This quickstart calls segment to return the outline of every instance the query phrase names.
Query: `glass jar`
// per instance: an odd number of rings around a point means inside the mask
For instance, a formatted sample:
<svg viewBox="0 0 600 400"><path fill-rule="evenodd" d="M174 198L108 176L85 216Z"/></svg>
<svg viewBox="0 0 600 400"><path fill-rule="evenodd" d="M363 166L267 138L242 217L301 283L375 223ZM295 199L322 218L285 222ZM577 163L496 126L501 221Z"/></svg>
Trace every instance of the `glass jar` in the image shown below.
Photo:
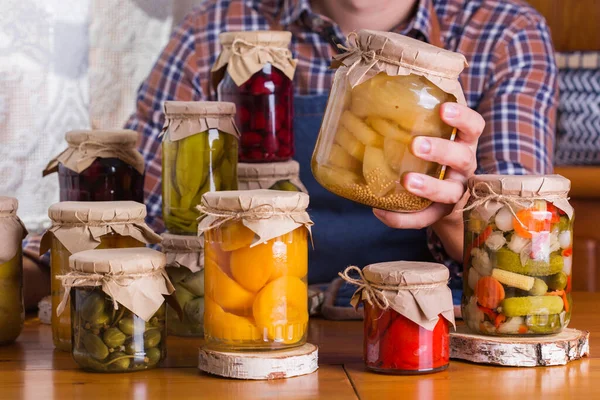
<svg viewBox="0 0 600 400"><path fill-rule="evenodd" d="M167 325L169 334L177 336L196 336L203 337L204 333L204 269L204 239L197 236L186 236L164 233L162 236L163 240L161 246L167 260L166 271L175 288L175 298L182 314L178 316L178 311L168 305L167 310Z"/></svg>
<svg viewBox="0 0 600 400"><path fill-rule="evenodd" d="M295 69L295 63L288 48L291 40L291 33L280 31L253 31L251 32L226 32L219 35L223 50L213 69L213 79L217 84L218 100L234 102L237 108L236 123L240 131L240 140L239 159L243 162L269 162L290 160L294 154L293 115L294 108L293 103L294 89L292 81Z"/></svg>
<svg viewBox="0 0 600 400"><path fill-rule="evenodd" d="M300 180L299 175L299 163L293 159L288 161L276 163L238 163L238 186L239 190L246 190L265 189L302 192L307 193L307 190Z"/></svg>
<svg viewBox="0 0 600 400"><path fill-rule="evenodd" d="M174 234L191 235L197 233L197 220L200 215L196 208L203 194L210 191L231 190L237 189L237 159L238 147L237 130L234 124L235 105L231 103L215 102L183 102L167 101L164 105L166 119L162 147L162 175L163 217L168 231Z"/></svg>
<svg viewBox="0 0 600 400"><path fill-rule="evenodd" d="M28 233L17 215L18 203L17 199L10 197L0 196L0 296L0 346L14 342L21 333L25 315L24 311L22 287L23 283L23 272L21 242Z"/></svg>
<svg viewBox="0 0 600 400"><path fill-rule="evenodd" d="M162 296L172 292L172 287L164 277L165 258L163 254L154 250L143 248L133 249L90 250L77 253L70 258L71 273L61 276L66 291L70 289L73 340L72 355L77 364L86 370L97 372L125 372L155 368L166 357L166 305ZM140 290L144 290L145 302L137 302L133 299ZM105 275L102 283L96 275ZM63 311L66 300L59 308L59 312Z"/></svg>
<svg viewBox="0 0 600 400"><path fill-rule="evenodd" d="M79 130L67 132L66 139L69 147L50 162L44 171L44 176L58 170L60 193L60 201L114 201L129 200L143 203L144 197L143 189L144 183L144 158L136 149L138 136L137 132L129 130Z"/></svg>
<svg viewBox="0 0 600 400"><path fill-rule="evenodd" d="M442 371L448 367L450 356L449 324L455 325L451 292L447 285L449 274L448 270L444 265L424 262L402 262L373 263L362 270L353 266L347 268L342 275L345 280L359 287L350 301L356 308L361 302L364 306L364 358L367 369L376 372L390 374L418 374Z"/></svg>
<svg viewBox="0 0 600 400"><path fill-rule="evenodd" d="M445 168L437 164L423 160L413 155L410 148L414 136L428 136L453 140L456 131L441 120L439 107L446 102L466 103L457 77L467 63L462 55L444 50L420 41L392 33L360 30L355 43L347 52L336 57L333 66L338 66L311 164L314 177L325 188L335 194L372 207L394 211L407 212L419 211L430 205L430 201L407 192L400 182L404 173L411 172L424 174L443 179Z"/></svg>
<svg viewBox="0 0 600 400"><path fill-rule="evenodd" d="M308 261L307 229L312 223L305 211L308 204L308 196L303 193L263 190L216 192L203 196L201 207L207 215L200 223L199 230L205 234L205 306L204 329L207 346L223 350L279 349L303 345L306 340L308 321L307 275ZM235 213L236 217L232 220L229 213Z"/></svg>
<svg viewBox="0 0 600 400"><path fill-rule="evenodd" d="M71 351L71 319L69 306L59 317L56 313L57 308L64 294L63 286L57 276L66 274L69 270L69 257L77 252L92 249L142 247L146 245L159 243L161 239L145 224L146 208L143 204L129 201L121 202L66 202L56 203L49 208L48 213L53 225L46 233L42 239L41 254L51 249L50 263L51 271L52 321L52 329L53 341L56 348L63 351Z"/></svg>
<svg viewBox="0 0 600 400"><path fill-rule="evenodd" d="M464 212L465 237L462 314L469 328L475 332L498 336L551 334L559 332L568 325L572 311L571 284L573 229L573 209L567 200L571 182L560 175L529 176L480 175L469 179L470 200Z"/></svg>

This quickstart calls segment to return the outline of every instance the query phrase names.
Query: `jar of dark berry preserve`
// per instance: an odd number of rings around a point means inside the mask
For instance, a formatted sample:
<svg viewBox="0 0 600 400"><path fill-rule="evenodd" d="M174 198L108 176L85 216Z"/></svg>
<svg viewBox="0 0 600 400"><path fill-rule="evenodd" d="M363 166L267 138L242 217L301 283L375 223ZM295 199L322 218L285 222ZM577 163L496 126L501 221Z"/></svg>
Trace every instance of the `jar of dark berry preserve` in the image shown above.
<svg viewBox="0 0 600 400"><path fill-rule="evenodd" d="M358 286L351 301L356 308L361 302L364 306L364 360L367 370L380 373L406 375L430 373L441 371L448 367L450 356L449 325L454 323L454 316L451 291L447 285L449 275L448 270L444 265L432 263L399 261L374 264L365 267L362 271L356 267L348 267L341 276L347 281Z"/></svg>
<svg viewBox="0 0 600 400"><path fill-rule="evenodd" d="M237 110L236 122L241 134L241 145L239 151L239 162L268 162L289 160L294 154L293 115L293 80L296 64L288 47L291 40L291 33L282 31L257 31L253 32L226 32L219 36L223 49L212 70L213 83L217 91L219 101L235 102Z"/></svg>
<svg viewBox="0 0 600 400"><path fill-rule="evenodd" d="M58 171L60 192L60 201L122 201L129 200L143 203L144 169L144 159L137 149L138 132L130 130L78 130L67 132L66 139L68 145L67 149L51 160L43 172L44 176Z"/></svg>

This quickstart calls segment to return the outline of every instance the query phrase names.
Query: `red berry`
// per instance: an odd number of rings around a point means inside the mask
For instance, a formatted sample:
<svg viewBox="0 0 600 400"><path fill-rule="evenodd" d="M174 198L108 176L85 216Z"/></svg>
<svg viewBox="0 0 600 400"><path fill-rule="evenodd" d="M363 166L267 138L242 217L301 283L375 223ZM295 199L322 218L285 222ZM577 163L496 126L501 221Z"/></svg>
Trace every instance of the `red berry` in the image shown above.
<svg viewBox="0 0 600 400"><path fill-rule="evenodd" d="M240 123L240 125L247 125L251 118L251 114L247 107L242 106L238 106L237 109L237 115L239 119Z"/></svg>
<svg viewBox="0 0 600 400"><path fill-rule="evenodd" d="M273 82L277 90L279 90L285 79L289 79L278 69L273 67L271 75L271 79Z"/></svg>
<svg viewBox="0 0 600 400"><path fill-rule="evenodd" d="M241 136L241 145L242 149L250 149L259 147L261 144L263 139L261 135L259 133L253 132L244 132Z"/></svg>
<svg viewBox="0 0 600 400"><path fill-rule="evenodd" d="M252 95L258 95L270 94L274 91L269 89L269 83L273 86L272 82L267 82L262 76L258 75L254 75L251 79L251 90L250 90Z"/></svg>
<svg viewBox="0 0 600 400"><path fill-rule="evenodd" d="M256 110L258 111L254 113L251 118L251 122L250 126L252 130L256 130L258 131L265 130L267 126L267 119L262 111L263 110Z"/></svg>
<svg viewBox="0 0 600 400"><path fill-rule="evenodd" d="M263 146L265 153L271 154L275 154L279 149L279 144L277 138L273 135L266 135L263 140Z"/></svg>
<svg viewBox="0 0 600 400"><path fill-rule="evenodd" d="M253 162L262 161L263 157L263 152L260 150L247 150L240 154L240 161L245 162Z"/></svg>
<svg viewBox="0 0 600 400"><path fill-rule="evenodd" d="M279 129L281 130L277 131L277 136L281 145L284 146L290 145L293 142L291 132L285 129Z"/></svg>

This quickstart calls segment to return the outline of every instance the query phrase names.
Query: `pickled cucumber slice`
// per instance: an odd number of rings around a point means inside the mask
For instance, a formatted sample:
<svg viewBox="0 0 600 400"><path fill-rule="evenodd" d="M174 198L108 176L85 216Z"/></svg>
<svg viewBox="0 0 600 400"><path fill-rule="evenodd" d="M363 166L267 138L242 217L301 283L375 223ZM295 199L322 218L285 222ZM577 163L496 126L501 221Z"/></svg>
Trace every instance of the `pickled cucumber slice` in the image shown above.
<svg viewBox="0 0 600 400"><path fill-rule="evenodd" d="M562 290L566 287L567 283L567 275L562 271L558 273L553 275L552 275L548 278L546 282L548 287L553 290Z"/></svg>
<svg viewBox="0 0 600 400"><path fill-rule="evenodd" d="M362 120L347 110L342 115L340 121L343 126L366 146L373 146L381 148L383 145L383 137L376 132Z"/></svg>
<svg viewBox="0 0 600 400"><path fill-rule="evenodd" d="M560 318L560 314L552 314L550 315L530 315L525 318L525 323L531 332L541 334L547 334L556 332L562 328Z"/></svg>
<svg viewBox="0 0 600 400"><path fill-rule="evenodd" d="M357 139L347 129L342 126L340 126L336 134L335 139L336 143L340 145L343 149L356 159L363 162L364 155L365 145Z"/></svg>
<svg viewBox="0 0 600 400"><path fill-rule="evenodd" d="M548 290L548 287L545 282L541 279L537 278L535 278L533 287L529 290L529 294L533 296L541 296L545 294Z"/></svg>
<svg viewBox="0 0 600 400"><path fill-rule="evenodd" d="M400 172L402 165L405 153L408 152L407 148L405 144L399 141L386 137L384 140L384 155L385 159L390 167L396 172Z"/></svg>
<svg viewBox="0 0 600 400"><path fill-rule="evenodd" d="M547 276L556 274L561 271L562 271L564 262L562 256L559 254L551 254L549 263L529 259L524 267L521 263L520 255L511 251L506 248L502 248L496 252L496 267L509 271L530 276Z"/></svg>
<svg viewBox="0 0 600 400"><path fill-rule="evenodd" d="M540 315L559 314L563 309L563 300L558 296L530 296L526 297L514 297L504 299L501 305L504 314L508 317L535 315Z"/></svg>
<svg viewBox="0 0 600 400"><path fill-rule="evenodd" d="M377 196L382 197L386 195L395 188L396 183L399 179L398 173L394 172L386 162L383 150L375 147L367 146L365 149L365 155L363 163L363 175L371 191Z"/></svg>
<svg viewBox="0 0 600 400"><path fill-rule="evenodd" d="M360 171L361 163L355 158L345 151L342 147L337 144L333 144L329 156L328 164L347 170L351 171L356 172Z"/></svg>

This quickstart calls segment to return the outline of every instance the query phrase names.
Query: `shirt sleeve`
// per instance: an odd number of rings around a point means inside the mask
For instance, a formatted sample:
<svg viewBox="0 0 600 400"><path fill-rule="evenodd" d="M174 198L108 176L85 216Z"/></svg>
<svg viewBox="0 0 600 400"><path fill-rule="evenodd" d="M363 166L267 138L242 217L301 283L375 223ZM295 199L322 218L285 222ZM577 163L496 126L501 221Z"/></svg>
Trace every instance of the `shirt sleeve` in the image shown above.
<svg viewBox="0 0 600 400"><path fill-rule="evenodd" d="M144 192L148 213L146 221L155 232L162 232L164 228L161 207L162 203L161 184L161 142L160 135L164 122L163 105L164 101L172 100L185 101L196 101L205 99L198 79L196 77L197 63L195 39L196 21L197 14L192 13L172 33L170 40L152 69L148 77L141 85L138 91L135 111L126 124L126 128L138 131L141 137L139 145L139 149L144 157L146 166Z"/></svg>
<svg viewBox="0 0 600 400"><path fill-rule="evenodd" d="M516 174L548 174L553 172L553 151L558 90L557 85L557 70L552 43L548 27L542 18L534 19L530 16L520 16L505 32L502 39L495 45L492 65L489 72L487 88L478 105L474 108L482 115L486 122L486 126L480 138L477 151L478 165L477 173ZM462 273L462 261L453 260L446 253L440 240L430 227L428 233L428 244L434 258L449 267L452 281L460 280Z"/></svg>

